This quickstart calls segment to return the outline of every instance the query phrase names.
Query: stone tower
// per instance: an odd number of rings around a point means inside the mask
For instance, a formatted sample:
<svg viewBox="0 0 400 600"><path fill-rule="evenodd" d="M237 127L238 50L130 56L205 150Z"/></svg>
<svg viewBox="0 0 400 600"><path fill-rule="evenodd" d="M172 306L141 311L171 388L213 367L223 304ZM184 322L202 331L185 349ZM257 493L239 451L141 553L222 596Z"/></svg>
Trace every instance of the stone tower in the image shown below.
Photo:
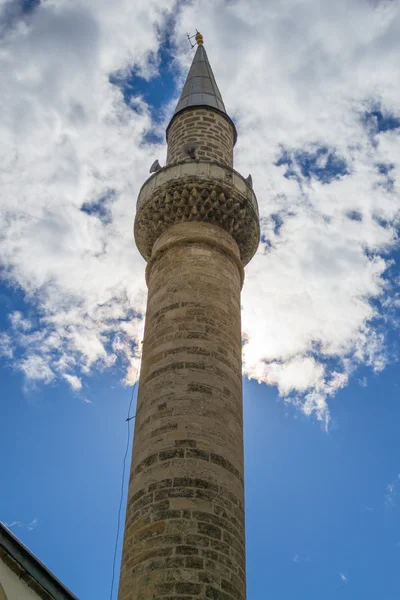
<svg viewBox="0 0 400 600"><path fill-rule="evenodd" d="M119 600L187 600L191 599L246 600L245 557L240 293L244 277L244 268L256 251L259 241L258 209L250 178L245 179L233 169L233 149L237 135L234 124L227 114L204 48L201 34L196 34L197 50L179 101L167 130L168 153L166 166L157 170L144 184L139 193L134 230L136 243L147 264L148 299L126 520L119 592Z"/></svg>

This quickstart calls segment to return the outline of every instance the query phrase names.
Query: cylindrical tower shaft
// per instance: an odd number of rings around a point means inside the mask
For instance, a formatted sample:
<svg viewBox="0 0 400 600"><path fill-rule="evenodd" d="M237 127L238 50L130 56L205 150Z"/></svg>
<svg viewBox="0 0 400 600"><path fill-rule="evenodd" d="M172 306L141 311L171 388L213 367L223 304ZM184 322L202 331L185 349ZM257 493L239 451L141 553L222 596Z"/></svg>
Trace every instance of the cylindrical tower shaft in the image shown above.
<svg viewBox="0 0 400 600"><path fill-rule="evenodd" d="M241 357L240 296L243 272L238 248L231 236L218 227L204 223L186 223L172 226L156 242L147 271L149 291L137 412L119 600L148 600L156 598L245 598L245 577Z"/></svg>

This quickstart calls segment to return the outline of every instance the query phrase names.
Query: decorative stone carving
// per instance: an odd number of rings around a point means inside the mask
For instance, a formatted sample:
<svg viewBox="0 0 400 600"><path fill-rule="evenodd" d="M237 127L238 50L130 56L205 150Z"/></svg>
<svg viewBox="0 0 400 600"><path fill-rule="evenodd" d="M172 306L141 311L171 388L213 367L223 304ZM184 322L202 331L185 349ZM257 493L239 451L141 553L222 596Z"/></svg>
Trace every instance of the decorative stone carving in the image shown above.
<svg viewBox="0 0 400 600"><path fill-rule="evenodd" d="M200 180L195 177L189 177L185 179L171 180L158 188L139 205L135 222L135 237L138 248L145 259L149 260L153 246L158 237L171 225L188 221L197 221L209 223L220 227L232 235L239 247L243 264L247 264L257 250L260 234L258 218L251 204L235 188L210 180L206 181Z"/></svg>

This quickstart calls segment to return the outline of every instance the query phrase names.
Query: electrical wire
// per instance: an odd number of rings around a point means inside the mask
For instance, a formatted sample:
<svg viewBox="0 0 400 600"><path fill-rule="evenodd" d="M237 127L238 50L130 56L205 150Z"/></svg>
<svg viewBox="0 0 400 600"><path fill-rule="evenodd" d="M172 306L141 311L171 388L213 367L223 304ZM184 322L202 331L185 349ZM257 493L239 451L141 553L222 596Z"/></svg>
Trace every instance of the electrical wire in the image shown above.
<svg viewBox="0 0 400 600"><path fill-rule="evenodd" d="M112 600L115 580L116 556L117 558L118 545L120 532L121 520L121 514L122 510L125 481L126 462L128 454L130 442L130 424L131 420L135 419L137 415L130 416L135 390L136 390L138 381L136 372L136 379L132 391L128 410L128 414L126 419L128 430L127 440L125 452L123 461L123 465L121 485L120 496L120 500L118 512L117 529L113 560L112 575L111 587L110 592L110 600Z"/></svg>

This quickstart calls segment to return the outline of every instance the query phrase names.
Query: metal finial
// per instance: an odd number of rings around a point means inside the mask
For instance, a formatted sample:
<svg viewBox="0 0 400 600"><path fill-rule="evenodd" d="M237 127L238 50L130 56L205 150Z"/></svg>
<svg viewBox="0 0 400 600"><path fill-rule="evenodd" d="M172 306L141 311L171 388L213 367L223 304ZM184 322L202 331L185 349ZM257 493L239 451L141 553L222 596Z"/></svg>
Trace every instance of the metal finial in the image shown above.
<svg viewBox="0 0 400 600"><path fill-rule="evenodd" d="M195 39L198 45L203 45L203 38L202 34L197 31L196 36L195 34Z"/></svg>

